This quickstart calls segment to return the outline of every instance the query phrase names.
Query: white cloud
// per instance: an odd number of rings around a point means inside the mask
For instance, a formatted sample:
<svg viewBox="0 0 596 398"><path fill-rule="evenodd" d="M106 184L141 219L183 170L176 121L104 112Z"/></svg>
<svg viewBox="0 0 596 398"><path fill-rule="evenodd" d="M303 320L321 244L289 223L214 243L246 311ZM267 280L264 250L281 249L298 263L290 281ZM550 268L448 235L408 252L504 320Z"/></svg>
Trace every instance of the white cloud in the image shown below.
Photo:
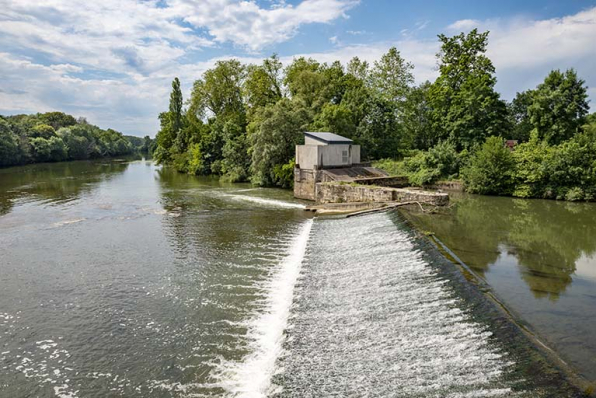
<svg viewBox="0 0 596 398"><path fill-rule="evenodd" d="M371 44L353 45L346 46L330 51L312 53L304 53L296 54L291 56L281 57L281 61L286 65L292 62L294 58L301 57L312 58L322 62L332 63L334 61L338 60L345 65L356 55L361 61L367 61L371 64L378 59L392 47L396 47L403 57L408 61L413 63L415 67L414 72L417 83L421 83L427 80L434 80L438 75L435 55L439 48L438 43L434 40L430 41L412 40L399 40L401 41L384 42Z"/></svg>
<svg viewBox="0 0 596 398"><path fill-rule="evenodd" d="M480 21L471 19L462 19L464 20L459 20L451 24L447 27L448 30L457 31L465 31L470 30L477 27L480 25Z"/></svg>
<svg viewBox="0 0 596 398"><path fill-rule="evenodd" d="M280 3L275 7L267 9L259 7L255 2L249 1L236 2L229 0L172 0L172 6L183 19L196 27L206 27L217 42L231 42L257 52L267 46L285 41L294 36L301 25L315 23L328 23L340 17L347 17L345 12L357 4L358 0L304 0L295 6Z"/></svg>
<svg viewBox="0 0 596 398"><path fill-rule="evenodd" d="M166 108L172 77L179 76L187 98L193 81L218 60L233 57L225 55L192 63L207 48L230 42L251 52L282 42L296 34L300 26L311 23L329 23L345 14L356 2L349 0L304 0L293 6L282 0L272 1L267 9L251 1L212 0L124 1L79 2L76 6L65 0L20 0L4 4L0 16L0 114L59 110L88 118L90 122L132 133L153 135L158 129L157 115ZM570 16L538 21L524 19L475 21L471 20L456 21L447 28L450 34L475 27L491 31L488 52L497 69L498 89L510 100L516 92L535 87L551 69L575 67L590 87L596 87L596 51L593 41L596 36L596 7ZM306 52L280 57L286 65L299 56L313 57L323 63L339 60L345 64L354 56L372 63L394 45L415 68L416 81L434 80L437 75L435 55L440 48L437 39L421 40L407 34L396 41L344 45L335 37L329 39L337 45L329 51ZM246 63L260 63L263 55L255 54L244 57L235 57ZM364 31L346 31L354 37L368 33ZM590 88L589 95L596 100L596 89ZM422 21L413 29L426 27Z"/></svg>
<svg viewBox="0 0 596 398"><path fill-rule="evenodd" d="M171 78L179 76L188 91L193 81L214 64L215 59L189 64L204 49L226 42L253 51L287 40L296 34L301 25L313 23L331 23L335 18L346 17L345 12L358 3L354 0L303 0L296 5L289 5L283 1L274 1L269 8L259 7L254 1L238 0L113 0L91 1L45 0L20 0L2 3L0 11L0 48L4 51L0 56L0 113L30 112L60 110L88 117L90 122L131 132L154 133L157 129L157 114L166 107Z"/></svg>
<svg viewBox="0 0 596 398"><path fill-rule="evenodd" d="M589 86L596 86L596 7L569 16L544 20L532 20L517 18L509 20L494 19L483 21L462 20L454 23L448 28L464 31L476 28L482 31L490 30L489 39L488 54L497 69L498 87L505 97L510 99L516 92L532 88L542 81L548 72L553 69L575 68Z"/></svg>

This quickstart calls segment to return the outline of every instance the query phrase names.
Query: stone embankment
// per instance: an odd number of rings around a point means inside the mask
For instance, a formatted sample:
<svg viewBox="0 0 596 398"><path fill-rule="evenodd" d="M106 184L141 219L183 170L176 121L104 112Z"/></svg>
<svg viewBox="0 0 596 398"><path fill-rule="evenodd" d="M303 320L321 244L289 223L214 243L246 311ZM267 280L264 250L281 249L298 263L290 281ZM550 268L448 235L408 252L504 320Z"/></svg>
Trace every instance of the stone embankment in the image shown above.
<svg viewBox="0 0 596 398"><path fill-rule="evenodd" d="M317 183L315 189L315 195L317 204L337 203L368 202L384 203L393 202L415 202L437 206L443 206L449 204L449 196L447 193L426 191L414 188L402 188L384 187L372 185L364 185L353 183L348 184L331 182Z"/></svg>

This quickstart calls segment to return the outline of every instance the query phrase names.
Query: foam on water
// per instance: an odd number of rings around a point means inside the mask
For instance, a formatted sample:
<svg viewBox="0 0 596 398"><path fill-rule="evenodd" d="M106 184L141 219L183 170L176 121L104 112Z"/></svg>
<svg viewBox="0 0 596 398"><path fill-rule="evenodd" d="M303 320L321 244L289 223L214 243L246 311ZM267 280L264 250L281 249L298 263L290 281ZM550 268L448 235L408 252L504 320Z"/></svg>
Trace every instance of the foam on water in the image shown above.
<svg viewBox="0 0 596 398"><path fill-rule="evenodd" d="M305 206L301 204L272 199L267 199L259 197L253 196L233 194L222 193L221 196L227 197L234 200L252 202L261 205L272 207L289 208L304 209Z"/></svg>
<svg viewBox="0 0 596 398"><path fill-rule="evenodd" d="M359 218L319 221L315 224L300 279L295 290L295 299L288 327L289 338L279 362L274 382L281 389L276 395L282 397L319 397L342 396L380 397L486 397L519 396L513 387L519 380L509 376L513 364L505 350L494 341L486 327L474 321L446 280L438 274L416 247L410 234L398 228L385 213Z"/></svg>
<svg viewBox="0 0 596 398"><path fill-rule="evenodd" d="M291 305L293 300L293 290L300 271L313 220L308 220L301 225L297 234L293 239L286 255L275 268L270 278L260 286L266 294L262 300L260 309L247 324L248 329L247 336L251 353L239 362L223 361L219 368L219 384L234 397L254 398L267 396L271 389L271 379L275 370L275 363L281 351Z"/></svg>

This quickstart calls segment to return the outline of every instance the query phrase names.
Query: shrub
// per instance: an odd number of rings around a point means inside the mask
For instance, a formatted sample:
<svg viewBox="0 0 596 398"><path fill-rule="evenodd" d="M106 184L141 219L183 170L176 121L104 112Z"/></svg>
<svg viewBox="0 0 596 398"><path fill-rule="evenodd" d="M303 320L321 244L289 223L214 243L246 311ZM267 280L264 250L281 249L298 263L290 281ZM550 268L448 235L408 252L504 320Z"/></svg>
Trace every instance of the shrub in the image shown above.
<svg viewBox="0 0 596 398"><path fill-rule="evenodd" d="M395 176L405 176L407 173L404 167L404 160L382 159L373 163L373 167L383 170L390 175Z"/></svg>
<svg viewBox="0 0 596 398"><path fill-rule="evenodd" d="M293 187L294 175L295 159L291 159L289 162L283 165L275 165L273 169L274 176L275 180L275 184L284 188L289 188Z"/></svg>
<svg viewBox="0 0 596 398"><path fill-rule="evenodd" d="M513 192L513 196L525 198L532 197L543 197L545 192L545 188L548 183L548 178L544 162L545 158L549 156L549 152L553 149L545 142L539 140L536 132L533 132L529 141L525 143L518 145L513 153L513 157L515 162L515 169L513 177L516 185Z"/></svg>
<svg viewBox="0 0 596 398"><path fill-rule="evenodd" d="M508 149L504 147L502 138L494 136L488 138L484 144L470 156L469 164L462 169L462 175L467 191L472 193L485 194L510 194L513 190L514 159L512 154Z"/></svg>
<svg viewBox="0 0 596 398"><path fill-rule="evenodd" d="M405 160L404 164L404 168L411 184L420 186L434 183L441 178L451 179L457 178L463 157L459 156L454 145L448 141L438 142L436 146L430 148L428 152L421 152L414 156Z"/></svg>

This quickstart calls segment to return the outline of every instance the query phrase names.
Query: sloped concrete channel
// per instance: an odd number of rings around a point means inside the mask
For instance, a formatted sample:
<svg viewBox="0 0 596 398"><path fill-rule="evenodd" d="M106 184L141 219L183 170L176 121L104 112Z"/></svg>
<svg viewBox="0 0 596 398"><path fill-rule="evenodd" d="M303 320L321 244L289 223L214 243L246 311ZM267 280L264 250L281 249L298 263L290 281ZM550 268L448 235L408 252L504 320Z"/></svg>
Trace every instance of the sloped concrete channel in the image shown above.
<svg viewBox="0 0 596 398"><path fill-rule="evenodd" d="M273 378L273 396L281 397L586 397L571 381L568 375L530 341L508 315L491 301L426 239L418 236L396 211L351 218L317 218L313 225L290 313L284 352L277 362L277 373Z"/></svg>

